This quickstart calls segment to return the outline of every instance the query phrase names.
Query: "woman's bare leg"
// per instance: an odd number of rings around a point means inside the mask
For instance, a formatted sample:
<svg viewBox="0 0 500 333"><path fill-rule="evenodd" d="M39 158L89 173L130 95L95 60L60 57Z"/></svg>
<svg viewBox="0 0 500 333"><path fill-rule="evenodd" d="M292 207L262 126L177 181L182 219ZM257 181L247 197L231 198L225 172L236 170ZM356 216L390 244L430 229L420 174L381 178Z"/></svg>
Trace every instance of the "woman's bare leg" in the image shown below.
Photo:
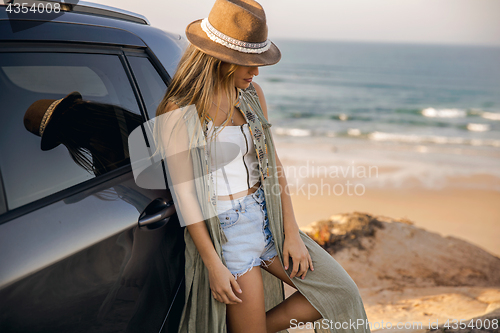
<svg viewBox="0 0 500 333"><path fill-rule="evenodd" d="M237 278L237 281L242 291L241 294L235 291L235 293L242 301L242 303L234 304L229 304L226 306L227 326L229 333L245 333L266 332L266 321L264 293L262 274L258 265Z"/></svg>
<svg viewBox="0 0 500 333"><path fill-rule="evenodd" d="M291 324L290 320L295 319L299 322L308 322L317 320L323 317L298 290L297 291L266 313L266 323L267 333L274 333L289 328ZM274 262L266 268L263 264L261 267L292 287L297 289L284 270L279 260L274 260Z"/></svg>

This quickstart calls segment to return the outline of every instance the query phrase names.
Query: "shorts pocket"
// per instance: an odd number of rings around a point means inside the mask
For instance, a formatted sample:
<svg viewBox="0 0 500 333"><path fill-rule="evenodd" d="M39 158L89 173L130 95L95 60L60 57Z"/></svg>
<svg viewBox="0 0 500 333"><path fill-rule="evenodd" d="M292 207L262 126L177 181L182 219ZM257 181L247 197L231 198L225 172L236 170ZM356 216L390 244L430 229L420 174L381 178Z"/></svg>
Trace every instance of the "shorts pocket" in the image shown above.
<svg viewBox="0 0 500 333"><path fill-rule="evenodd" d="M235 210L228 210L228 211L218 214L222 229L223 228L225 228L230 227L236 224L240 219L240 212L236 212Z"/></svg>

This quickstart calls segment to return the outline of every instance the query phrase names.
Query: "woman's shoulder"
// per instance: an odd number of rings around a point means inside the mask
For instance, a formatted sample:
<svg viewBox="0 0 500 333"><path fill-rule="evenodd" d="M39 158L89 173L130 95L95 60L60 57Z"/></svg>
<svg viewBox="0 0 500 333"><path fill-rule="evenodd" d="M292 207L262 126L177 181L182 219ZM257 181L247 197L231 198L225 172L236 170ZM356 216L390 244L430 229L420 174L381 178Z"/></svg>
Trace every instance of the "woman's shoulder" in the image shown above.
<svg viewBox="0 0 500 333"><path fill-rule="evenodd" d="M258 98L259 96L257 89L261 90L260 86L257 85L257 83L253 82L245 89L242 89L242 92L255 98Z"/></svg>
<svg viewBox="0 0 500 333"><path fill-rule="evenodd" d="M261 87L256 82L252 82L246 89L242 90L243 92L247 94L247 96L251 96L254 99L261 105L265 100L263 91Z"/></svg>
<svg viewBox="0 0 500 333"><path fill-rule="evenodd" d="M180 108L180 106L176 103L170 100L169 100L166 105L165 108L165 112L167 112L175 110Z"/></svg>
<svg viewBox="0 0 500 333"><path fill-rule="evenodd" d="M243 90L246 94L252 98L259 106L267 121L268 118L267 115L267 107L266 102L262 88L256 82L252 82L247 88Z"/></svg>

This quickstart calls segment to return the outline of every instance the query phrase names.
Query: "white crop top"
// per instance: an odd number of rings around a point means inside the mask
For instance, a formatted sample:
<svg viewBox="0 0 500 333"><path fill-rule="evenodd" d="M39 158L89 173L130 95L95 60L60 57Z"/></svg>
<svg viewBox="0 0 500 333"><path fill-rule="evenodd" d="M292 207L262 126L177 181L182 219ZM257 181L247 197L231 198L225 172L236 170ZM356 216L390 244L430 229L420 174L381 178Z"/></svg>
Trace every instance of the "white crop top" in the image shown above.
<svg viewBox="0 0 500 333"><path fill-rule="evenodd" d="M214 184L217 190L217 195L227 195L243 191L253 187L260 179L258 168L258 161L248 123L238 126L227 126L221 129L223 125L213 127L213 121L208 122L208 137L207 141L211 141L211 135L214 134L214 127L217 134L215 140L217 147L217 162L215 162L215 152L211 152L212 160L212 173ZM224 145L224 143L231 143L236 144L239 148L239 152L234 145ZM213 172L217 163L219 168ZM221 147L220 143L223 143Z"/></svg>

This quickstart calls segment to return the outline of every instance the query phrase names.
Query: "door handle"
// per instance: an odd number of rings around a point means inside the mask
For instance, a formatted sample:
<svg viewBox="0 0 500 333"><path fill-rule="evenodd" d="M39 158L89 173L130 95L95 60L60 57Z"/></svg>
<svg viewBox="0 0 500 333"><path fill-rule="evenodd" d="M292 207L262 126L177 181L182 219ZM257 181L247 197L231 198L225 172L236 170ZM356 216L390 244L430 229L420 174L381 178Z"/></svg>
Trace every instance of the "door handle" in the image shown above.
<svg viewBox="0 0 500 333"><path fill-rule="evenodd" d="M157 198L150 203L140 215L138 221L138 227L140 228L146 226L148 230L156 229L168 223L169 219L173 215L171 207L175 202L172 200L168 202L162 198Z"/></svg>

